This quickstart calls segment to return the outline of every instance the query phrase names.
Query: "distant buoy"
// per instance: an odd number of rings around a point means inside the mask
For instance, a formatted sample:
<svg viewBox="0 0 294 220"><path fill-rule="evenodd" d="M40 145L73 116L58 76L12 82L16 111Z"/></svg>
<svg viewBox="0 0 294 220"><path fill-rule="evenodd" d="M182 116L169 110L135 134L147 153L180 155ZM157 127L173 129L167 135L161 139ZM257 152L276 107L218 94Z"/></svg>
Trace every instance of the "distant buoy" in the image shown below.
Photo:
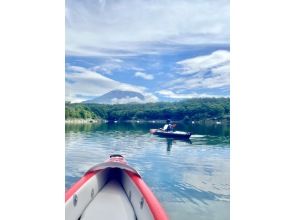
<svg viewBox="0 0 294 220"><path fill-rule="evenodd" d="M193 122L192 120L192 124L195 124L194 120Z"/></svg>

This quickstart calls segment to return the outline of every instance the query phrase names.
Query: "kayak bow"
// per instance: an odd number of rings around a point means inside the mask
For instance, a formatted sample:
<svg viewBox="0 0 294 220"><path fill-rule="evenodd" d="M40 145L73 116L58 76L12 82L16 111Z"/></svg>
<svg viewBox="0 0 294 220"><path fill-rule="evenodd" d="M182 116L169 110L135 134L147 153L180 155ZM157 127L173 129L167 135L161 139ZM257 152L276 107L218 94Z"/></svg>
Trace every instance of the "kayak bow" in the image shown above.
<svg viewBox="0 0 294 220"><path fill-rule="evenodd" d="M139 220L144 219L149 220L167 220L168 218L164 210L157 199L147 185L146 185L137 171L126 163L123 156L119 155L111 155L109 159L105 162L97 165L88 170L83 177L70 188L65 194L65 220L88 220L101 219L114 220L135 219Z"/></svg>

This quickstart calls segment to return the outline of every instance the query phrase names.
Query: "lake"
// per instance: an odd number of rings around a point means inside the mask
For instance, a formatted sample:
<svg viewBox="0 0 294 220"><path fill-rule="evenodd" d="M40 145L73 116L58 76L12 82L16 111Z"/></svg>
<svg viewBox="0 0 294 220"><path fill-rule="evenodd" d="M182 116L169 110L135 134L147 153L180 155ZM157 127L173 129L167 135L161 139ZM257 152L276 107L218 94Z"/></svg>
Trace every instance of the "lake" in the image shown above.
<svg viewBox="0 0 294 220"><path fill-rule="evenodd" d="M203 123L192 124L178 124L175 130L189 131L193 133L189 141L185 141L162 138L153 135L149 133L149 129L162 127L162 124L150 123L74 124L65 124L65 188L67 189L81 177L89 168L98 163L104 162L108 158L110 154L117 153L122 154L131 166L137 170L161 203L171 219L188 220L228 220L230 211L230 132L228 123L216 124L215 122Z"/></svg>

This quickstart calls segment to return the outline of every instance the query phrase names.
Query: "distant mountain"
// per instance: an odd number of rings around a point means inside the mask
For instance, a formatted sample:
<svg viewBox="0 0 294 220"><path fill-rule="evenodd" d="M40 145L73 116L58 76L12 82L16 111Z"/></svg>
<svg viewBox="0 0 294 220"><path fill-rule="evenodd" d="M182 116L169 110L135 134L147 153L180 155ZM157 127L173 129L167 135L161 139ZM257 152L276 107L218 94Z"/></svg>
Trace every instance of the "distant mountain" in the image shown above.
<svg viewBox="0 0 294 220"><path fill-rule="evenodd" d="M103 95L97 97L93 99L84 101L83 103L88 103L107 104L120 104L131 103L131 102L135 103L139 103L144 102L145 98L141 93L132 91L113 90Z"/></svg>

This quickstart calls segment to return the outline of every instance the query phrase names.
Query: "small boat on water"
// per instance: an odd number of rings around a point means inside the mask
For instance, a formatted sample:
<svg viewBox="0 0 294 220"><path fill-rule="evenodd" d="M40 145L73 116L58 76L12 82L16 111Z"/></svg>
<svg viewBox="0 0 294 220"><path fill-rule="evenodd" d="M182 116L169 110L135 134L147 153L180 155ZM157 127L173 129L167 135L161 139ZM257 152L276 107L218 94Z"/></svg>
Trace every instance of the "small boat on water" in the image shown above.
<svg viewBox="0 0 294 220"><path fill-rule="evenodd" d="M165 131L161 129L150 129L150 133L156 135L163 137L171 138L184 139L189 139L192 134L191 133L191 132L175 131Z"/></svg>
<svg viewBox="0 0 294 220"><path fill-rule="evenodd" d="M123 156L117 154L112 156L105 162L97 165L88 170L83 177L70 188L65 194L65 220L96 220L98 219L105 220L167 220L168 219L167 215L157 199L149 188L144 182L139 174L135 169L128 165Z"/></svg>

